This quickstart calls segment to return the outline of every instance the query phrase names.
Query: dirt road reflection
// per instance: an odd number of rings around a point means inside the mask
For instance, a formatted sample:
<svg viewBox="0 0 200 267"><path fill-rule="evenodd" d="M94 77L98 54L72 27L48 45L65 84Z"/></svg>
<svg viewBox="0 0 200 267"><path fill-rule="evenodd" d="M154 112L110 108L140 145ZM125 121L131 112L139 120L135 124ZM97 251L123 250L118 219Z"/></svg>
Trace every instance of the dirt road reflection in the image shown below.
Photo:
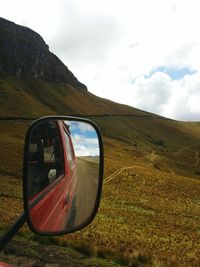
<svg viewBox="0 0 200 267"><path fill-rule="evenodd" d="M77 158L77 175L76 196L76 208L75 225L77 225L81 224L86 221L91 214L92 210L93 210L96 198L98 186L99 168L99 157L81 157Z"/></svg>

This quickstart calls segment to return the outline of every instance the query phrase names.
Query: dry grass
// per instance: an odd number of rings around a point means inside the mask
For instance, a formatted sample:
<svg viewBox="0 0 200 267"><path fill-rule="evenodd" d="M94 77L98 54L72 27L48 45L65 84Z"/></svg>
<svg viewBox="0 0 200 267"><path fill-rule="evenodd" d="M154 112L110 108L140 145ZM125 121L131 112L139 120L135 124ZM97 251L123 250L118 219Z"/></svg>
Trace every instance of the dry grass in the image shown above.
<svg viewBox="0 0 200 267"><path fill-rule="evenodd" d="M0 116L33 117L52 114L97 114L101 117L92 117L100 127L104 135L105 153L105 177L105 181L100 209L94 222L84 230L78 233L51 240L48 242L55 242L64 246L69 245L86 254L106 258L127 266L188 266L200 266L200 225L199 221L200 209L200 167L197 163L197 152L200 153L200 123L187 123L168 120L125 106L116 104L110 101L98 98L88 92L84 93L75 90L68 85L60 84L54 84L28 78L24 79L7 77L8 78L0 81L1 105ZM0 214L1 222L0 229L2 233L22 210L22 189L21 185L22 169L23 138L29 123L23 120L4 121L0 120ZM25 238L30 238L30 232L25 226L20 233ZM101 114L110 114L105 117ZM41 238L40 240L49 240Z"/></svg>
<svg viewBox="0 0 200 267"><path fill-rule="evenodd" d="M100 251L108 256L112 254L114 258L121 257L126 259L127 265L132 255L138 254L151 259L151 263L157 261L158 266L163 262L172 266L200 266L200 260L199 254L200 244L200 224L199 220L200 210L200 180L176 174L167 170L159 170L154 165L147 163L146 158L126 156L125 160L123 160L123 149L119 159L118 148L112 146L112 155L107 154L106 165L106 176L110 177L113 172L117 174L104 184L103 196L100 210L93 224L79 233L63 238L69 240L73 240L77 242L84 241L90 244L96 251ZM121 173L116 171L124 168ZM107 146L106 152L111 151Z"/></svg>
<svg viewBox="0 0 200 267"><path fill-rule="evenodd" d="M191 154L194 149L191 145L197 138L199 128L195 125L194 135L184 144L185 148L177 156L177 150L173 151L171 147L174 142L170 141L165 152L160 152L160 147L147 141L146 137L137 139L137 146L135 145L136 139L131 140L125 133L125 140L113 139L109 136L104 137L105 145L105 181L100 209L94 222L83 231L50 241L65 246L71 246L78 250L90 255L112 259L126 265L133 266L168 266L200 266L199 252L200 246L200 225L199 221L200 209L200 181L194 172L196 168L193 163ZM23 148L22 137L27 127L27 122L2 122L0 126L1 130L0 138L1 164L0 162L1 180L0 199L1 231L5 230L11 222L22 211L21 190L21 171L21 155ZM24 227L21 234L26 238L30 237L30 231ZM185 124L182 129L185 140L188 135ZM181 166L186 164L186 168L181 174ZM182 141L175 145L181 149ZM180 166L176 165L178 157ZM112 177L108 181L106 177Z"/></svg>
<svg viewBox="0 0 200 267"><path fill-rule="evenodd" d="M72 86L67 84L46 82L42 80L25 77L21 78L7 76L0 80L0 116L10 117L8 116L23 117L37 117L46 115L57 114L67 115L72 114L90 115L93 114L99 115L106 114L122 114L143 115L150 114L130 107L129 106L117 104L114 102L98 97L88 92L75 90Z"/></svg>

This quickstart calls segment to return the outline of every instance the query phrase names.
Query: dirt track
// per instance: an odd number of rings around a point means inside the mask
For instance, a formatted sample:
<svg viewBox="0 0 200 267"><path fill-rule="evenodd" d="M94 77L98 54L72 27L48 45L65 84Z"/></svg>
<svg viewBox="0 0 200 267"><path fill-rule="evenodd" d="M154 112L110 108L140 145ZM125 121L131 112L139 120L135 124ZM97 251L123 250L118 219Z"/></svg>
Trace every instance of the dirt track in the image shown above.
<svg viewBox="0 0 200 267"><path fill-rule="evenodd" d="M77 211L75 222L76 225L82 223L90 216L91 212L93 209L96 197L97 190L98 186L98 181L99 171L98 164L90 161L88 159L82 158L78 158L77 163L77 185L76 189L77 197L76 203Z"/></svg>

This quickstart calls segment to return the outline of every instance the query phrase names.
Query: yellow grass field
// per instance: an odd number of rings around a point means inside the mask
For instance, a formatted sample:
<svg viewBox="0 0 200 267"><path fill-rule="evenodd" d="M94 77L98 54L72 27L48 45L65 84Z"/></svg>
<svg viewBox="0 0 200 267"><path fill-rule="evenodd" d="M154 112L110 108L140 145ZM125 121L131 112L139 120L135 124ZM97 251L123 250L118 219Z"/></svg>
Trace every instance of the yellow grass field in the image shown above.
<svg viewBox="0 0 200 267"><path fill-rule="evenodd" d="M105 166L104 185L100 209L93 223L82 231L55 239L58 244L76 247L84 245L93 255L110 259L115 267L115 261L122 259L122 265L131 266L200 266L200 258L199 254L200 248L200 181L198 172L199 168L196 151L198 151L200 143L198 142L199 126L194 125L192 137L184 145L180 142L175 144L177 149L173 149L173 142L169 140L163 148L162 143L156 144L151 142L147 143L145 138L140 137L130 142L131 138L124 140L113 138L104 132L105 156ZM29 122L13 122L11 127L10 122L0 122L1 133L0 137L1 161L0 170L1 174L0 181L0 211L1 223L0 228L1 234L22 210L21 170L22 166L21 162L23 147L23 142L22 138ZM21 232L25 239L30 237L30 231L25 227ZM188 126L183 125L184 132L183 138L187 141ZM16 130L12 131L14 124ZM133 145L137 140L137 146Z"/></svg>
<svg viewBox="0 0 200 267"><path fill-rule="evenodd" d="M163 164L163 170L159 170L149 159L140 159L132 157L127 157L125 161L122 160L123 154L118 160L113 158L113 153L111 158L106 158L106 173L104 183L103 196L100 210L93 224L81 232L73 235L70 238L77 240L85 240L102 253L104 253L126 258L129 263L133 262L142 256L144 261L150 258L152 262L152 266L160 266L161 263L171 266L200 266L200 260L199 254L200 246L200 223L199 219L200 211L200 180L179 175Z"/></svg>

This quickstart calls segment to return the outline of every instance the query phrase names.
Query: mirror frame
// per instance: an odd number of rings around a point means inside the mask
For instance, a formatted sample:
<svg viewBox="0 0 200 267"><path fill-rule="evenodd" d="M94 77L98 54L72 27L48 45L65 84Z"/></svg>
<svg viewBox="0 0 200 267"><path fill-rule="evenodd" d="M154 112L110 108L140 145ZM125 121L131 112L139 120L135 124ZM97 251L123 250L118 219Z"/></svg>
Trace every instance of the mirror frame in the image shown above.
<svg viewBox="0 0 200 267"><path fill-rule="evenodd" d="M26 134L24 148L23 171L23 194L24 210L26 218L26 221L31 231L37 234L45 236L53 236L66 234L74 232L80 230L90 224L94 218L98 210L100 203L102 188L103 182L104 164L104 160L103 143L102 136L100 130L96 124L92 121L81 117L65 116L46 116L33 121L28 129ZM28 201L28 183L27 179L28 175L28 166L27 162L28 158L29 143L32 132L34 128L38 123L47 121L48 120L64 120L82 122L90 124L96 131L98 137L99 143L100 158L99 161L99 179L97 193L94 207L88 219L78 226L70 227L66 230L62 230L57 232L43 232L36 229L33 225L30 216Z"/></svg>

